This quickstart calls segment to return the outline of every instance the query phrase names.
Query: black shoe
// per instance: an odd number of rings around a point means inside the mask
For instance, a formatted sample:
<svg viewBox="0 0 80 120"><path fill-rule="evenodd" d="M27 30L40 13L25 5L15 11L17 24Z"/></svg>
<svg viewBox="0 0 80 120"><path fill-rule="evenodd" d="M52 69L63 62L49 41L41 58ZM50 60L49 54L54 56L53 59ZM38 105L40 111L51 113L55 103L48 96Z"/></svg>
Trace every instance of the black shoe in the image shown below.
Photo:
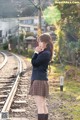
<svg viewBox="0 0 80 120"><path fill-rule="evenodd" d="M48 120L48 114L45 114L45 120Z"/></svg>
<svg viewBox="0 0 80 120"><path fill-rule="evenodd" d="M38 120L45 120L45 114L38 114Z"/></svg>

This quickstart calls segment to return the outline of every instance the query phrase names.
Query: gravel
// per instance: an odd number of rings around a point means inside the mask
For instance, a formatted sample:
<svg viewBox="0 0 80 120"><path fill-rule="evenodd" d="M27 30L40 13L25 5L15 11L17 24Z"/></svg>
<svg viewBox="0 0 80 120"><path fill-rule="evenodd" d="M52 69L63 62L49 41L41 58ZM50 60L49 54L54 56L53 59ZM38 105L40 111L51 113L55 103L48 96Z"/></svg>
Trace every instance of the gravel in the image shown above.
<svg viewBox="0 0 80 120"><path fill-rule="evenodd" d="M11 111L10 112L10 117L25 117L30 120L37 120L37 108L34 101L33 97L32 97L28 95L30 84L31 70L28 71L22 76L19 84L18 89L15 96L14 100L26 100L26 104L15 104L13 101L11 109L15 108L22 109L22 108L26 110L26 112L22 113L16 112L18 113L15 113ZM71 115L67 115L69 114L65 111L62 111L62 109L66 109L65 106L65 105L62 99L61 100L60 95L58 96L57 94L56 96L56 92L55 90L52 94L50 91L50 95L48 99L47 100L47 104L49 111L49 120L73 120L73 116ZM26 66L27 68L32 66L31 65L29 62L26 62L26 64L24 63L23 67L25 70ZM19 96L19 94L21 95L23 96ZM67 110L70 111L70 110L71 109ZM25 86L20 86L23 85Z"/></svg>

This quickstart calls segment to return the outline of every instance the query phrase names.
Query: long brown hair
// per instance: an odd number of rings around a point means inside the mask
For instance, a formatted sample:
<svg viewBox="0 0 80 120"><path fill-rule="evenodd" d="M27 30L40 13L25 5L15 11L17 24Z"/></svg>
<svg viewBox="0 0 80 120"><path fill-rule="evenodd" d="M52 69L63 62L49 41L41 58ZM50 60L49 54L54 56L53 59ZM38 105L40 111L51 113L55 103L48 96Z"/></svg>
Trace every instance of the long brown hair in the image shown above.
<svg viewBox="0 0 80 120"><path fill-rule="evenodd" d="M47 33L45 33L41 35L38 39L39 40L42 42L48 43L47 44L47 49L50 50L51 54L51 59L52 61L53 49L53 44L51 36Z"/></svg>

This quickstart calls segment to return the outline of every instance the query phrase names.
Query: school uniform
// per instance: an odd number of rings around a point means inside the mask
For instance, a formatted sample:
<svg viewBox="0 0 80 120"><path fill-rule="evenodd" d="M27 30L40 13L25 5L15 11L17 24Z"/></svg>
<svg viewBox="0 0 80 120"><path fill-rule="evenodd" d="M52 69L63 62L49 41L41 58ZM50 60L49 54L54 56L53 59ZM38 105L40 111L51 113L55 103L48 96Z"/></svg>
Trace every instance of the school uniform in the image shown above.
<svg viewBox="0 0 80 120"><path fill-rule="evenodd" d="M50 50L46 48L45 50L39 53L34 53L34 54L31 61L33 67L32 72L31 80L31 84L29 92L29 95L37 95L41 96L48 97L49 93L49 87L48 82L47 71L51 56L51 54Z"/></svg>

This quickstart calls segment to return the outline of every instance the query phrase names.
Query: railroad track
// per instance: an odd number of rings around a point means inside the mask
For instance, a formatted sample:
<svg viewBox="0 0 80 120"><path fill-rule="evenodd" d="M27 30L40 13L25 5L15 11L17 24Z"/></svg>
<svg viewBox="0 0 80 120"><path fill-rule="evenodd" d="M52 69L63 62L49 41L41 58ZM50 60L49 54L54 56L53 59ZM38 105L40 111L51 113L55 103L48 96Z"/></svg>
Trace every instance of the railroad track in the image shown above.
<svg viewBox="0 0 80 120"><path fill-rule="evenodd" d="M13 100L13 102L10 109L10 116L11 120L15 120L16 118L20 120L21 117L23 120L35 120L37 117L37 109L34 101L33 98L30 97L30 99L28 94L30 82L31 72L31 68L32 70L31 63L30 65L28 61L27 65L23 62L25 61L22 61L23 65L24 71L19 82L17 90ZM53 83L55 88L57 86L59 89L59 81L54 81Z"/></svg>
<svg viewBox="0 0 80 120"><path fill-rule="evenodd" d="M4 61L4 57L0 51L0 64Z"/></svg>
<svg viewBox="0 0 80 120"><path fill-rule="evenodd" d="M9 118L9 115L10 107L12 103L15 93L17 89L18 84L20 79L20 74L22 71L22 64L21 60L17 55L7 52L6 52L2 54L7 54L7 58L9 58L5 61L8 61L4 63L6 64L5 66L3 65L4 67L1 68L0 73L0 119L2 120L6 119L5 120Z"/></svg>
<svg viewBox="0 0 80 120"><path fill-rule="evenodd" d="M20 119L20 118L24 118L25 119L26 117L26 120L35 120L37 116L37 111L36 106L33 100L34 99L29 98L28 94L30 82L31 70L32 69L31 64L28 63L30 62L24 62L23 58L19 59L21 58L11 53L4 53L7 54L8 58L8 60L6 64L0 71L0 120L16 120L16 117ZM54 88L56 86L55 84ZM56 85L55 81L54 82ZM35 115L34 113L35 111ZM7 72L4 72L5 71Z"/></svg>
<svg viewBox="0 0 80 120"><path fill-rule="evenodd" d="M6 64L8 59L5 53L1 52L0 53L0 71Z"/></svg>
<svg viewBox="0 0 80 120"><path fill-rule="evenodd" d="M22 60L23 66L24 71L19 82L17 90L13 100L13 102L10 109L10 118L15 117L22 118L20 117L24 118L25 116L26 120L29 120L31 116L30 112L29 108L30 109L29 105L30 107L30 103L28 102L30 102L28 94L30 82L31 70L32 69L31 64L30 64L26 62L25 64L24 60Z"/></svg>

